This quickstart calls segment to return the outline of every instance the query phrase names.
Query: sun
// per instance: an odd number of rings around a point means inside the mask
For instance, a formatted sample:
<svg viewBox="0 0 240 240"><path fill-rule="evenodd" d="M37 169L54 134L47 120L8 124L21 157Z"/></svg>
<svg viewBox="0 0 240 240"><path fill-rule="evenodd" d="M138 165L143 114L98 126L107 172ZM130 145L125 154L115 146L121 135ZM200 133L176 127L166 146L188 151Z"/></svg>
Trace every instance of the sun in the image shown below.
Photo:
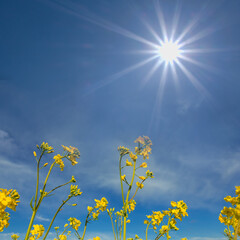
<svg viewBox="0 0 240 240"><path fill-rule="evenodd" d="M158 53L160 58L167 63L172 63L177 60L178 56L179 58L181 54L181 51L179 45L177 43L169 41L167 41L163 43L161 44L163 45L159 46L159 50Z"/></svg>

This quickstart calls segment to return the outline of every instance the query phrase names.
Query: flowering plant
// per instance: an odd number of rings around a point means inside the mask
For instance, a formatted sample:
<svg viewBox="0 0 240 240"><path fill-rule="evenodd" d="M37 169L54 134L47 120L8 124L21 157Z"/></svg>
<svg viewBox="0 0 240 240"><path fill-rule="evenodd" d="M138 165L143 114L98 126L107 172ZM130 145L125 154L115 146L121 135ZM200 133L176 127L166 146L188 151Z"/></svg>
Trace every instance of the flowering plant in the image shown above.
<svg viewBox="0 0 240 240"><path fill-rule="evenodd" d="M145 136L139 137L134 141L137 145L133 151L123 146L118 146L119 158L119 177L121 189L122 208L117 211L113 208L108 208L108 201L104 196L100 200L95 199L95 205L87 207L87 213L82 234L78 232L82 222L76 218L70 217L64 226L62 232L58 226L54 227L56 234L55 240L67 240L67 236L73 232L78 240L84 240L88 223L97 220L101 212L107 211L110 218L113 232L114 240L143 240L137 234L132 238L126 238L127 227L127 223L130 223L129 215L135 210L136 204L135 198L138 191L144 188L144 182L154 177L152 172L148 170L141 176L137 174L138 169L148 168L147 161L151 152L152 141ZM62 208L71 198L79 196L82 194L77 185L73 185L76 181L74 176L67 182L56 187L49 191L46 191L46 186L54 166L58 166L62 172L65 166L63 159L69 160L73 166L79 163L75 160L80 157L80 153L77 148L71 146L69 147L63 146L63 154L58 154L54 156L51 165L47 163L43 164L41 161L44 155L54 153L53 148L44 142L38 147L39 155L34 150L33 154L37 163L37 170L36 191L30 203L32 214L27 231L25 236L25 240L46 239L53 224L55 219ZM152 215L147 215L143 223L146 225L145 236L145 240L148 240L148 233L151 228L155 232L155 240L165 237L169 240L171 231L178 231L179 229L176 225L178 220L182 221L183 217L188 216L186 203L181 200L177 202L171 200L171 206L168 210L158 211L152 211ZM71 183L70 192L56 211L46 231L43 225L34 224L35 217L44 198L51 195L54 191ZM237 236L240 236L240 186L236 186L236 197L227 196L224 200L232 204L232 207L224 207L219 217L220 222L225 224L227 227L224 232L226 237L230 240L237 240ZM20 196L16 190L0 189L0 233L9 225L10 214L6 211L7 207L15 211L19 201ZM39 173L41 169L46 167L50 165L49 169L42 187L40 187L40 180ZM131 172L129 180L124 171L127 169ZM16 240L20 237L16 234L12 234L12 239ZM97 235L93 240L102 240ZM71 206L77 206L74 202ZM180 240L187 240L185 237ZM138 160L142 157L143 161Z"/></svg>

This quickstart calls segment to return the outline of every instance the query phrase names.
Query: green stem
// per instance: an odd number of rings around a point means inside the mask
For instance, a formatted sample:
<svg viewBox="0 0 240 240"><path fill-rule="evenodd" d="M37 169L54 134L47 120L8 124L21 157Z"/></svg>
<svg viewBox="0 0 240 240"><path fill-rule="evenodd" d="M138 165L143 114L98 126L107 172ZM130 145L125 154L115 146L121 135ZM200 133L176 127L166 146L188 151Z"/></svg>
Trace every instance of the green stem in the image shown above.
<svg viewBox="0 0 240 240"><path fill-rule="evenodd" d="M38 202L37 207L38 209L44 197L44 194L47 182L50 174L54 165L55 165L55 160L51 165L49 169L48 173L45 179L42 191L42 194Z"/></svg>
<svg viewBox="0 0 240 240"><path fill-rule="evenodd" d="M36 213L36 212L37 211L33 210L32 216L30 221L29 224L27 232L25 238L25 240L28 240L29 238L30 233L33 223Z"/></svg>
<svg viewBox="0 0 240 240"><path fill-rule="evenodd" d="M110 216L112 227L113 232L114 236L114 239L116 240L115 229L114 230L114 225L112 217L112 215Z"/></svg>
<svg viewBox="0 0 240 240"><path fill-rule="evenodd" d="M149 222L146 229L146 240L148 239L148 229L150 225L151 222Z"/></svg>
<svg viewBox="0 0 240 240"><path fill-rule="evenodd" d="M167 234L167 240L169 239L169 229L170 231L169 227L171 218L173 214L172 213L169 217L168 224L167 226L168 228L166 236Z"/></svg>
<svg viewBox="0 0 240 240"><path fill-rule="evenodd" d="M126 217L127 213L128 201L130 192L132 187L135 175L136 165L136 161L135 159L133 169L133 173L130 185L129 186L128 192L127 193L126 200L124 206L124 218L123 233L123 240L126 240L126 221L127 215Z"/></svg>
<svg viewBox="0 0 240 240"><path fill-rule="evenodd" d="M238 229L240 225L240 220L239 218L237 226L234 232L234 240L237 240L238 230Z"/></svg>
<svg viewBox="0 0 240 240"><path fill-rule="evenodd" d="M57 215L61 210L62 207L70 200L72 196L69 195L67 199L64 201L63 202L58 209L55 214L49 226L45 235L44 236L43 240L45 240L50 230L55 219Z"/></svg>
<svg viewBox="0 0 240 240"><path fill-rule="evenodd" d="M32 226L36 215L37 211L38 208L36 207L38 194L39 184L39 169L40 161L44 153L43 151L40 156L38 161L37 162L37 181L36 185L35 198L33 211L28 227L27 234L26 232L25 240L28 240Z"/></svg>
<svg viewBox="0 0 240 240"><path fill-rule="evenodd" d="M124 199L123 184L121 176L122 178L121 167L122 156L120 154L119 161L119 170L120 176L121 190L123 203L124 206Z"/></svg>
<svg viewBox="0 0 240 240"><path fill-rule="evenodd" d="M84 231L83 232L82 239L80 240L84 240L85 234L86 234L86 230L88 222L88 217L89 219L90 213L96 208L94 207L88 214L85 221Z"/></svg>

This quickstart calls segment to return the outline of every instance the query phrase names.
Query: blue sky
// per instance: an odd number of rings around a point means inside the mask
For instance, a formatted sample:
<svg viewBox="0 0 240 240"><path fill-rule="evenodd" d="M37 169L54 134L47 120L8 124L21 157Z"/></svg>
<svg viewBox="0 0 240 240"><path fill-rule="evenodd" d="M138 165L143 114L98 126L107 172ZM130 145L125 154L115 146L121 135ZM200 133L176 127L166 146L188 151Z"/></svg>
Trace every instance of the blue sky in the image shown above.
<svg viewBox="0 0 240 240"><path fill-rule="evenodd" d="M79 164L74 167L67 163L64 173L57 168L51 176L49 188L61 184L75 175L83 194L77 201L79 205L74 209L66 207L56 220L56 225L63 226L69 217L73 216L84 222L87 206L92 205L95 198L107 197L111 207L121 208L121 200L118 170L118 157L117 146L122 145L134 148L134 140L141 135L149 136L153 143L152 155L148 161L149 169L154 172L155 178L148 182L136 198L136 210L130 215L131 223L128 227L129 238L137 234L144 238L144 230L143 219L154 210L164 210L170 206L170 201L184 200L189 207L189 217L178 224L180 230L172 235L175 240L184 237L194 240L208 240L221 239L224 226L218 220L218 215L224 204L223 198L227 195L233 195L235 186L239 185L240 157L239 63L240 57L240 35L239 31L240 17L240 3L236 1L203 0L199 1L182 0L178 1L149 1L145 0L99 1L24 0L20 1L14 0L0 3L0 152L0 188L16 188L22 197L16 212L11 212L10 226L1 234L1 239L8 239L11 232L20 233L22 239L31 214L29 202L34 193L36 164L32 152L37 144L46 141L55 148L56 152L61 151L61 145L77 146L81 153ZM167 33L169 38L175 28L174 41L181 37L180 42L183 52L177 63L160 63L161 57L151 52L158 43L156 35L163 40ZM57 203L61 203L65 189L44 202L35 222L47 226ZM103 214L98 222L92 223L89 227L87 237L101 236L103 240L113 239L110 223L107 214ZM42 176L47 173L43 169Z"/></svg>

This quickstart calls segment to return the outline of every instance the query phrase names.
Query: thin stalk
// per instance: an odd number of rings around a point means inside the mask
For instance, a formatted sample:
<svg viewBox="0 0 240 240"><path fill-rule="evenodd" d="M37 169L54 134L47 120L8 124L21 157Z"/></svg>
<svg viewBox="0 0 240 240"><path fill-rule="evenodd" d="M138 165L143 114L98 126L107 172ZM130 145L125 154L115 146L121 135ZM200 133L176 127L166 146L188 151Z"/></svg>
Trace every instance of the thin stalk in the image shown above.
<svg viewBox="0 0 240 240"><path fill-rule="evenodd" d="M34 220L37 212L37 206L36 208L38 194L39 184L39 169L40 161L44 153L43 151L40 156L38 161L37 162L37 181L36 185L35 198L33 211L29 224L27 232L25 238L25 240L28 240L30 233L33 223Z"/></svg>
<svg viewBox="0 0 240 240"><path fill-rule="evenodd" d="M240 220L239 218L237 226L234 232L234 240L237 240L238 230L238 229L240 225Z"/></svg>
<svg viewBox="0 0 240 240"><path fill-rule="evenodd" d="M124 206L124 198L123 185L121 175L122 177L121 169L121 165L122 157L120 154L119 161L119 170L120 176L121 190L122 196L123 204Z"/></svg>
<svg viewBox="0 0 240 240"><path fill-rule="evenodd" d="M116 238L114 226L112 216L110 216L112 226L114 237L115 240L116 240Z"/></svg>
<svg viewBox="0 0 240 240"><path fill-rule="evenodd" d="M123 240L126 240L126 217L127 213L128 201L129 196L133 183L135 175L136 165L136 160L134 161L133 172L132 179L130 184L129 187L127 194L125 203L124 208L124 218L123 233Z"/></svg>
<svg viewBox="0 0 240 240"><path fill-rule="evenodd" d="M49 169L48 173L45 179L42 191L42 194L39 200L37 205L37 209L38 209L43 199L44 195L44 193L48 179L54 165L55 165L55 160L51 165Z"/></svg>
<svg viewBox="0 0 240 240"><path fill-rule="evenodd" d="M148 239L148 229L150 225L151 222L149 222L146 229L146 240Z"/></svg>
<svg viewBox="0 0 240 240"><path fill-rule="evenodd" d="M81 240L84 240L85 235L87 226L88 220L89 217L91 212L95 209L95 206L92 210L92 211L89 212L87 216L85 221L85 225L83 233L82 238Z"/></svg>
<svg viewBox="0 0 240 240"><path fill-rule="evenodd" d="M45 240L50 230L55 219L57 215L61 210L62 207L70 200L72 196L68 196L68 198L64 201L63 202L58 209L55 214L50 224L44 237L43 240Z"/></svg>
<svg viewBox="0 0 240 240"><path fill-rule="evenodd" d="M171 214L168 221L168 226L167 224L168 228L167 235L167 240L169 239L169 227L171 218L173 214Z"/></svg>

